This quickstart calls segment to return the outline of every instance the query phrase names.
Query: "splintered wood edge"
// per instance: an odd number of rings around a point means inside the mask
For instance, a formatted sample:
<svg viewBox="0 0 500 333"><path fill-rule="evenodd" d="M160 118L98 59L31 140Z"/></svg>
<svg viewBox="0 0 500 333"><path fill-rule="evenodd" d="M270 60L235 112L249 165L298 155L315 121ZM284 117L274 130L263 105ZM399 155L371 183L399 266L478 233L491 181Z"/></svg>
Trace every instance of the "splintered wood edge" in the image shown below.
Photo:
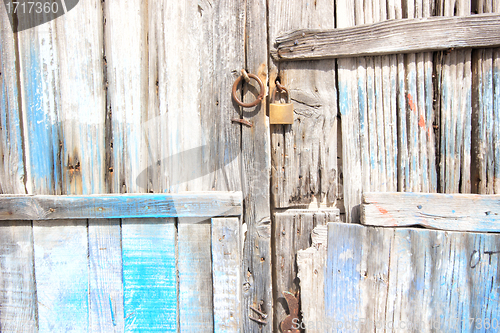
<svg viewBox="0 0 500 333"><path fill-rule="evenodd" d="M219 217L240 216L242 212L242 192L213 192L194 192L175 194L143 194L67 196L33 195L0 195L0 220L42 220L65 219L135 218L161 218L180 217L184 218L197 217Z"/></svg>
<svg viewBox="0 0 500 333"><path fill-rule="evenodd" d="M410 226L415 225L433 229L454 231L489 232L500 232L500 195L456 194L439 194L392 192L384 193L364 193L363 198L361 223L367 225L389 227Z"/></svg>

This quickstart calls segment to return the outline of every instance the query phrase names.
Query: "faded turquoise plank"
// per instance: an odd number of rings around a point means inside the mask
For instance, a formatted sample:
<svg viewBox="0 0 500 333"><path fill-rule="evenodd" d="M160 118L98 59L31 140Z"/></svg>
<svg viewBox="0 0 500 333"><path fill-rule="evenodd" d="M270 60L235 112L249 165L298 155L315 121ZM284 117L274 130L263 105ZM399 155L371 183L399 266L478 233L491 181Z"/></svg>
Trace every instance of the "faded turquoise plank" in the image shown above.
<svg viewBox="0 0 500 333"><path fill-rule="evenodd" d="M358 268L362 258L361 252L359 248L362 237L360 233L364 227L353 224L348 224L349 228L345 228L343 224L335 223L328 223L328 248L325 284L325 313L331 322L346 322L359 320L359 311L362 301L359 289L361 277Z"/></svg>
<svg viewBox="0 0 500 333"><path fill-rule="evenodd" d="M123 297L122 264L121 233L120 219L100 219L98 220L89 220L88 232L89 234L89 277L90 281L89 304L89 331L94 332L110 333L115 332L123 332L124 328Z"/></svg>
<svg viewBox="0 0 500 333"><path fill-rule="evenodd" d="M88 327L88 291L89 286L88 273L88 263L87 220L66 220L59 221L55 228L53 222L34 222L33 230L35 266L39 328L39 332L86 332Z"/></svg>
<svg viewBox="0 0 500 333"><path fill-rule="evenodd" d="M349 224L329 223L329 230L325 302L328 319L327 324L344 332L363 332L376 330L426 332L496 332L500 326L500 235L496 234L450 232L405 228L375 228Z"/></svg>
<svg viewBox="0 0 500 333"><path fill-rule="evenodd" d="M177 332L177 296L176 239L176 228L173 219L124 219L122 223L122 250L123 272L124 302L125 332Z"/></svg>

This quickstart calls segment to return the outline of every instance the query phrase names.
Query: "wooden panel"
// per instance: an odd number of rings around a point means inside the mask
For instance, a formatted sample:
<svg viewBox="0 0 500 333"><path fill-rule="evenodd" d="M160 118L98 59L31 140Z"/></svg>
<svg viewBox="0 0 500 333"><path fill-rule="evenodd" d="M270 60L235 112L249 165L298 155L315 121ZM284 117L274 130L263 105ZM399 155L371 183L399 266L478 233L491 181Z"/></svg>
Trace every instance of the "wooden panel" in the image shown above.
<svg viewBox="0 0 500 333"><path fill-rule="evenodd" d="M39 331L46 332L58 331L63 332L79 332L87 330L89 320L88 299L89 285L87 220L64 220L53 222L34 222L33 230L34 248L34 268L35 274L38 311Z"/></svg>
<svg viewBox="0 0 500 333"><path fill-rule="evenodd" d="M393 20L341 29L313 31L303 29L289 32L276 38L279 47L272 55L278 59L287 60L304 60L364 56L431 51L461 48L491 47L500 45L500 38L497 33L500 26L500 14L483 14L461 17L435 17Z"/></svg>
<svg viewBox="0 0 500 333"><path fill-rule="evenodd" d="M492 195L456 194L453 195L408 193L364 193L363 198L363 206L362 223L367 225L388 226L403 226L418 225L426 227L446 230L469 231L498 232L500 228L500 195Z"/></svg>
<svg viewBox="0 0 500 333"><path fill-rule="evenodd" d="M302 320L296 322L297 325L299 322L304 323L308 333L320 333L325 331L324 328L318 327L318 323L325 323L325 293L324 293L326 266L328 229L327 225L319 225L313 229L311 234L312 246L304 250L299 250L297 254L298 277L300 280L300 299L302 316Z"/></svg>
<svg viewBox="0 0 500 333"><path fill-rule="evenodd" d="M338 85L339 113L341 118L342 150L343 195L345 211L345 217L347 222L355 222L359 220L359 199L361 195L363 179L362 172L362 160L360 152L360 128L358 124L365 127L364 112L358 114L358 89L362 93L364 92L362 75L359 84L359 89L357 82L356 64L354 60L348 58L337 60L338 70ZM355 4L355 0L343 0L337 2L336 21L336 28L343 28L350 27L355 25L355 19L354 14ZM364 111L364 106L359 109Z"/></svg>
<svg viewBox="0 0 500 333"><path fill-rule="evenodd" d="M275 327L279 327L279 323L287 316L287 312L286 302L282 295L286 291L294 293L299 290L299 282L297 276L297 266L296 261L298 251L307 249L311 244L311 233L316 226L320 225L324 225L328 222L338 221L338 209L320 211L292 209L275 213L274 218L274 223L275 255L274 262L276 266L275 271L274 289L273 292L275 300L274 315L274 321Z"/></svg>
<svg viewBox="0 0 500 333"><path fill-rule="evenodd" d="M180 332L190 332L213 331L212 273L211 242L211 230L210 219L208 223L200 224L182 224L178 225L178 254L179 288L179 304Z"/></svg>
<svg viewBox="0 0 500 333"><path fill-rule="evenodd" d="M33 242L30 221L10 221L0 227L0 242L1 246L0 253L0 280L2 283L0 290L0 328L2 332L35 332L37 328L36 309L36 296L33 263Z"/></svg>
<svg viewBox="0 0 500 333"><path fill-rule="evenodd" d="M143 331L152 332L177 332L178 327L177 294L177 269L176 228L173 219L149 219L145 220L125 219L122 222L122 252L123 274L125 332L139 332Z"/></svg>
<svg viewBox="0 0 500 333"><path fill-rule="evenodd" d="M0 161L0 193L25 193L24 180L24 166L22 136L22 124L19 109L20 109L21 97L18 84L19 72L19 61L16 55L16 37L12 32L6 10L0 14L0 74L0 153L2 157Z"/></svg>
<svg viewBox="0 0 500 333"><path fill-rule="evenodd" d="M328 205L333 205L337 198L337 180L339 176L337 166L337 99L335 71L335 62L331 60L316 62L293 63L285 62L274 62L270 64L270 91L274 90L276 77L290 92L290 97L294 107L294 125L271 125L272 199L277 208L283 208L314 202L322 202ZM270 44L274 44L274 39L283 32L295 28L335 28L335 4L333 0L316 1L314 7L305 1L274 1L269 3L269 34Z"/></svg>
<svg viewBox="0 0 500 333"><path fill-rule="evenodd" d="M180 216L185 217L228 216L241 215L241 207L242 203L241 192L221 193L214 192L196 193L191 192L183 194L148 194L72 196L42 196L20 195L0 195L0 220L15 219L31 219L36 220L59 219L93 218L172 217Z"/></svg>
<svg viewBox="0 0 500 333"><path fill-rule="evenodd" d="M242 280L241 271L242 260L241 253L242 249L241 246L240 223L238 218L216 218L212 220L212 266L213 288L213 304L214 332L241 332L242 319L241 284Z"/></svg>
<svg viewBox="0 0 500 333"><path fill-rule="evenodd" d="M498 303L500 278L497 273L500 263L498 259L498 235L488 234L462 233L409 229L377 228L349 224L329 223L327 271L325 286L326 324L336 328L355 325L362 331L382 331L455 332L475 332L479 325L498 325L500 310Z"/></svg>
<svg viewBox="0 0 500 333"><path fill-rule="evenodd" d="M108 220L101 219L97 220L88 220L89 258L89 331L94 332L123 332L124 328L122 265L121 234L120 219Z"/></svg>
<svg viewBox="0 0 500 333"><path fill-rule="evenodd" d="M246 332L264 332L269 333L273 332L272 321L273 313L271 235L270 200L271 150L270 133L265 99L260 105L253 108L241 108L241 114L242 118L252 123L252 127L240 125L242 138L241 144L242 188L244 195L244 205L243 222L246 227L246 235L243 246L243 259L244 285L242 305L242 323L241 331ZM258 75L267 89L268 71L268 41L267 0L262 0L245 2L246 9L245 26L246 36L245 61L247 70ZM258 308L259 304L268 316L266 320L269 324L263 325L251 320L250 316L257 316L249 307ZM244 98L246 102L253 101L255 97L255 90L247 86L244 90Z"/></svg>

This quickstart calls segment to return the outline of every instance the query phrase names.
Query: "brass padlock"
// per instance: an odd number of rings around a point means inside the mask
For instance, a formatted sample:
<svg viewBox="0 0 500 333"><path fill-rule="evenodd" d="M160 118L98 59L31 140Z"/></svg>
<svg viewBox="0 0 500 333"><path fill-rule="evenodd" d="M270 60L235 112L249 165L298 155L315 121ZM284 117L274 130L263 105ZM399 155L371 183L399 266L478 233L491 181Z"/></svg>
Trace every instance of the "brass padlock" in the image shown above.
<svg viewBox="0 0 500 333"><path fill-rule="evenodd" d="M280 103L276 103L275 96L276 98L277 89L275 88L273 92L269 110L269 114L270 124L293 124L294 120L293 104L290 101L290 96L288 90L284 87L280 85L280 89L286 93L287 101L286 103Z"/></svg>

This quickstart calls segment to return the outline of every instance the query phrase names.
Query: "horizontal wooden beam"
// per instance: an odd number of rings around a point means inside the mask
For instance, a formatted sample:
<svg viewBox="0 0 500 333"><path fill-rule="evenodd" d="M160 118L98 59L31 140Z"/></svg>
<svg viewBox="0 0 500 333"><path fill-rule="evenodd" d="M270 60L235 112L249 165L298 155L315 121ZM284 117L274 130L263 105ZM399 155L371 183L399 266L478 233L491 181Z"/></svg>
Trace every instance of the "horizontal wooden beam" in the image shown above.
<svg viewBox="0 0 500 333"><path fill-rule="evenodd" d="M452 194L438 194L391 192L389 193L364 193L363 198L361 223L366 225L390 227L418 225L428 228L445 230L460 231L491 232L500 232L500 195Z"/></svg>
<svg viewBox="0 0 500 333"><path fill-rule="evenodd" d="M461 48L495 47L500 45L500 14L480 14L461 17L432 17L426 18L390 20L368 25L362 25L349 28L326 30L296 30L286 33L276 39L277 49L271 52L274 59L293 60L303 60L380 55L402 53L411 53Z"/></svg>
<svg viewBox="0 0 500 333"><path fill-rule="evenodd" d="M61 219L76 219L125 218L157 218L180 217L199 217L238 216L242 214L242 192L190 192L179 194L142 194L67 196L21 195L0 195L0 220L38 220Z"/></svg>

